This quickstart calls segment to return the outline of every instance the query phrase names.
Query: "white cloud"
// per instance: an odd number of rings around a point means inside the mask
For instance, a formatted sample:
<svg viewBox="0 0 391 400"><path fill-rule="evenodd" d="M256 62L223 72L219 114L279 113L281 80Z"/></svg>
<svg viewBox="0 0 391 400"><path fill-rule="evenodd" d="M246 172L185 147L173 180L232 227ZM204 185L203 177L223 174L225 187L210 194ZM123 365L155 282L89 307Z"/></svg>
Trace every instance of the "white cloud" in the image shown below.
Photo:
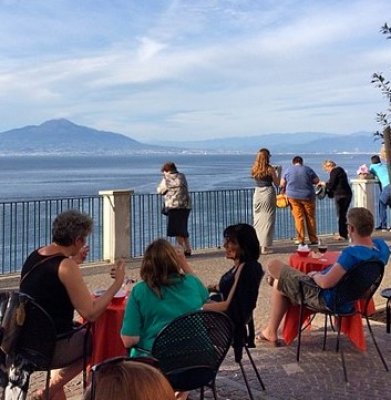
<svg viewBox="0 0 391 400"><path fill-rule="evenodd" d="M372 72L389 72L391 45L378 31L384 22L382 15L391 15L390 1L313 2L287 1L219 1L201 0L196 2L159 0L153 3L119 0L112 2L86 0L75 7L67 0L48 2L34 0L28 3L1 2L0 33L6 38L0 45L0 50L5 56L0 61L0 131L63 116L80 123L102 129L124 133L136 139L189 136L203 138L246 135L281 131L290 132L314 129L333 132L348 132L375 128L375 112L384 109L384 98L370 83Z"/></svg>

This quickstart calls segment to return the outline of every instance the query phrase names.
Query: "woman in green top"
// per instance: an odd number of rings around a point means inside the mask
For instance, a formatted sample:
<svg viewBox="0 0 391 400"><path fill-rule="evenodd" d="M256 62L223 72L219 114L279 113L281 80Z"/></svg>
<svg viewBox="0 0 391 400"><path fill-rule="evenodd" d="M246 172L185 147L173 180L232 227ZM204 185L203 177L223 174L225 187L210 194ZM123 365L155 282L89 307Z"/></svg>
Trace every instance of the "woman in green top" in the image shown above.
<svg viewBox="0 0 391 400"><path fill-rule="evenodd" d="M199 279L192 272L183 253L178 252L169 242L163 239L158 239L151 243L146 250L142 263L140 273L142 280L133 287L126 307L121 336L125 347L130 349L130 356L142 356L135 346L139 347L148 351L151 350L154 340L161 329L167 325L174 319L184 314L201 308L208 298L208 291Z"/></svg>

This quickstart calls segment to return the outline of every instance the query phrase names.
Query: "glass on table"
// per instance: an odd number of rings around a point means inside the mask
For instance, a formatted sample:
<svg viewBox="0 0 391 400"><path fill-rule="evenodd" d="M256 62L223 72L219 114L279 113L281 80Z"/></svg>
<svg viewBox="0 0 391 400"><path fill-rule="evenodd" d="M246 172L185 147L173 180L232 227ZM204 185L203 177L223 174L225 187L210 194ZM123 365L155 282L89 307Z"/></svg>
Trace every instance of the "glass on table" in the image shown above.
<svg viewBox="0 0 391 400"><path fill-rule="evenodd" d="M327 252L328 248L327 244L323 243L319 240L318 246L318 250L321 255L323 255ZM321 258L322 261L327 261L327 259L323 258L323 259Z"/></svg>

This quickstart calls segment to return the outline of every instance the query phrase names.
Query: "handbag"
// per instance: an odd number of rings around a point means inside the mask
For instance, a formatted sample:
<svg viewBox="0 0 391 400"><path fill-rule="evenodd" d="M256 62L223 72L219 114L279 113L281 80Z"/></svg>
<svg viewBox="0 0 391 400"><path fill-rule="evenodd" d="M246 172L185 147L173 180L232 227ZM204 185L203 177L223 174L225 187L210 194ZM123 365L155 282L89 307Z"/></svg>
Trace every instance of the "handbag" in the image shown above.
<svg viewBox="0 0 391 400"><path fill-rule="evenodd" d="M15 349L26 318L26 304L28 301L28 296L20 296L20 292L12 292L9 297L0 325L0 334L1 340L0 349L6 354L12 354ZM20 285L31 273L37 267L44 262L50 259L59 256L58 254L45 258L37 263L20 279Z"/></svg>
<svg viewBox="0 0 391 400"><path fill-rule="evenodd" d="M285 194L281 194L281 193L276 196L276 206L279 208L284 208L288 207L289 204L287 196Z"/></svg>
<svg viewBox="0 0 391 400"><path fill-rule="evenodd" d="M2 338L0 347L2 351L6 354L11 354L15 348L25 321L26 312L25 308L26 298L19 296L18 292L11 293L7 303L3 318L1 322L1 330Z"/></svg>

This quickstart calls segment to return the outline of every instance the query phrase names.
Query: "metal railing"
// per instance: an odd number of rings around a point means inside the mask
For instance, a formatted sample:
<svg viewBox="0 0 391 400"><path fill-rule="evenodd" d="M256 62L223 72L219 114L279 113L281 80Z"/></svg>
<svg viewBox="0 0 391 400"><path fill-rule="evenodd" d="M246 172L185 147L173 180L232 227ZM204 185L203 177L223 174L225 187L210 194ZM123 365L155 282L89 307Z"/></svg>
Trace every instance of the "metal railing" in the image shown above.
<svg viewBox="0 0 391 400"><path fill-rule="evenodd" d="M88 240L90 251L88 261L103 261L103 200L100 195L64 198L6 202L0 203L0 274L14 273L20 269L25 259L31 251L50 242L51 238L51 225L55 216L63 211L73 208L89 214L94 219L94 229ZM193 208L189 220L189 228L190 238L193 249L214 248L221 246L223 230L226 226L241 222L252 224L253 220L252 202L254 189L231 189L225 190L191 192ZM162 196L155 194L134 194L130 199L130 253L132 257L142 256L147 245L158 237L166 237L166 217L161 214L162 202ZM321 201L317 201L317 215L318 233L322 235L335 233L337 229L337 222L333 200L326 198ZM293 238L295 234L294 224L289 208L277 209L275 233L275 240Z"/></svg>
<svg viewBox="0 0 391 400"><path fill-rule="evenodd" d="M210 248L219 247L222 242L222 236L224 228L234 223L253 223L253 211L252 204L254 189L232 189L212 191L191 192L193 206L189 219L189 234L193 249ZM131 199L131 213L132 217L131 230L131 253L133 257L141 256L149 243L158 237L164 237L166 233L166 217L161 214L162 202L162 196L155 194L134 194ZM317 230L320 235L331 234L337 231L337 219L333 200L326 198L317 202ZM295 234L294 222L289 208L277 209L274 240L294 238Z"/></svg>
<svg viewBox="0 0 391 400"><path fill-rule="evenodd" d="M102 223L103 219L102 200L101 196L82 196L77 197L8 202L0 203L0 274L13 273L20 269L24 261L30 252L50 242L51 240L51 227L54 217L58 214L68 209L77 209L90 215L94 221L94 226L93 231L88 240L88 244L90 247L89 261L102 259L102 249L103 245L102 240Z"/></svg>

